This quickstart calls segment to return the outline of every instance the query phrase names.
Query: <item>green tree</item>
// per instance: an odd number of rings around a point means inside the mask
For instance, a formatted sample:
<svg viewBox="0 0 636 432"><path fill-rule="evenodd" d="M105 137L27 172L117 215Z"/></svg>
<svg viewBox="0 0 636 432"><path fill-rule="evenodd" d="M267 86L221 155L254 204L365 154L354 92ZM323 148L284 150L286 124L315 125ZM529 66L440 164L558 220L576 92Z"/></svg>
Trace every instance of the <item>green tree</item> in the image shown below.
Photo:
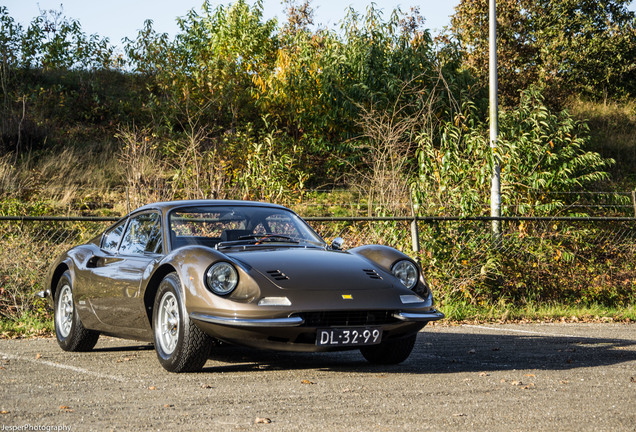
<svg viewBox="0 0 636 432"><path fill-rule="evenodd" d="M425 99L422 95L432 90L440 77L435 50L429 32L423 27L424 21L416 8L407 14L395 9L386 20L381 10L372 4L363 15L350 8L341 24L340 32L321 30L311 31L307 25L311 20L311 12L306 3L290 8L289 22L283 29L276 61L269 74L256 77L256 92L261 108L271 115L274 122L308 147L316 159L329 162L326 167L333 174L359 160L360 147L350 144L365 133L359 119L368 111L382 112L393 118L394 112L404 117L421 110L420 101ZM450 83L454 68L448 67Z"/></svg>
<svg viewBox="0 0 636 432"><path fill-rule="evenodd" d="M633 95L636 90L636 19L634 13L626 9L631 0L562 0L557 2L545 0L497 0L497 14L499 86L502 104L512 105L518 101L519 91L537 83L546 87L550 103L561 103L574 92L597 98ZM466 66L470 68L485 86L488 80L488 0L461 0L451 21L453 32L464 52Z"/></svg>
<svg viewBox="0 0 636 432"><path fill-rule="evenodd" d="M239 0L229 6L212 7L206 2L201 12L190 11L180 22L181 31L172 41L165 35L155 33L149 22L136 39L127 43L127 52L135 72L147 76L149 93L146 106L155 121L169 133L179 132L194 122L220 137L251 127L257 137L265 133L265 123L283 132L296 144L307 150L314 174L333 178L341 173L342 161L357 157L351 141L362 133L358 120L362 107L403 112L418 110L419 93L426 92L439 78L435 52L429 33L423 26L424 20L416 9L407 14L395 10L387 20L374 4L362 15L350 8L339 32L311 28L312 12L309 0L299 4L290 0L288 22L280 27L276 21L263 19L262 3L256 2L252 7L243 0ZM407 82L418 92L403 92ZM240 155L246 149L235 149Z"/></svg>
<svg viewBox="0 0 636 432"><path fill-rule="evenodd" d="M6 6L0 6L0 85L2 93L2 99L0 109L0 151L4 150L9 146L8 137L14 135L16 126L12 108L14 95L13 90L15 86L15 72L20 56L20 42L22 35L22 27L9 15Z"/></svg>
<svg viewBox="0 0 636 432"><path fill-rule="evenodd" d="M62 10L41 11L25 29L14 21L6 7L0 7L0 83L2 90L0 152L13 152L16 161L26 152L62 144L94 142L95 135L100 142L110 135L103 133L120 119L130 120L139 110L140 106L138 77L122 71L123 57L104 37L84 33L79 22L64 15Z"/></svg>
<svg viewBox="0 0 636 432"><path fill-rule="evenodd" d="M564 97L571 93L573 89L580 91L585 95L599 99L614 96L636 96L636 13L626 10L631 0L563 0L556 2L541 0L536 3L541 7L530 16L535 28L534 32L540 60L539 79L550 89L558 89L558 95Z"/></svg>
<svg viewBox="0 0 636 432"><path fill-rule="evenodd" d="M79 21L65 17L62 10L41 11L39 16L32 21L22 36L20 65L24 68L59 69L79 69L83 70L106 69L118 66L117 59L114 49L109 43L109 39L100 37L95 34L88 36L83 32Z"/></svg>
<svg viewBox="0 0 636 432"><path fill-rule="evenodd" d="M148 78L150 94L149 106L156 118L160 118L169 129L179 130L182 125L194 119L221 130L231 129L248 122L258 123L260 118L252 96L253 76L261 74L263 69L269 68L275 55L277 41L274 35L276 20L263 21L262 5L259 1L251 8L244 0L240 0L227 7L222 5L213 10L208 1L204 3L201 15L192 9L186 17L178 20L181 32L171 41L163 34L157 34L152 27L152 22L148 22L135 41L128 41L126 50L136 72L144 74Z"/></svg>

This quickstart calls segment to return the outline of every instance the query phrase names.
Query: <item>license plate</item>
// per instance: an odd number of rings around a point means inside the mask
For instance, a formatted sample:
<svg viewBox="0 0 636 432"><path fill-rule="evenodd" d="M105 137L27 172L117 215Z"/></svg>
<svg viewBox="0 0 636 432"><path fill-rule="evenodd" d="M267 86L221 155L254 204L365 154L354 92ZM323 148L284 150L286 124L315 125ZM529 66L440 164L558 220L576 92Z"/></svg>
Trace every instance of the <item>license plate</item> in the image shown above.
<svg viewBox="0 0 636 432"><path fill-rule="evenodd" d="M316 346L360 346L377 344L381 342L382 336L382 330L377 328L331 328L327 329L318 329L316 337Z"/></svg>

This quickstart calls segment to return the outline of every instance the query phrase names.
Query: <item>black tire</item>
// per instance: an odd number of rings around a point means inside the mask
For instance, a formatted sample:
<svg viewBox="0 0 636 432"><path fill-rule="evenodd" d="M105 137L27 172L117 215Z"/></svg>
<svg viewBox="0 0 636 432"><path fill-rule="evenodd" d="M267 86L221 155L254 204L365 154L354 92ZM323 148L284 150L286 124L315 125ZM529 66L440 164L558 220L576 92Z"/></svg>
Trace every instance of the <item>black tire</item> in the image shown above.
<svg viewBox="0 0 636 432"><path fill-rule="evenodd" d="M204 333L190 320L185 308L181 294L181 286L177 273L169 273L161 282L155 297L153 312L153 335L155 348L159 362L167 370L171 372L190 372L199 371L207 361L210 350L211 338Z"/></svg>
<svg viewBox="0 0 636 432"><path fill-rule="evenodd" d="M58 343L63 350L74 352L83 352L92 350L98 341L99 336L99 332L91 330L87 330L83 325L77 313L73 298L73 289L71 279L70 272L66 271L59 280L55 293L54 302L54 318L56 338Z"/></svg>
<svg viewBox="0 0 636 432"><path fill-rule="evenodd" d="M385 365L398 364L406 360L413 350L416 341L417 333L403 338L385 341L377 345L368 346L360 349L360 351L367 361L371 363Z"/></svg>

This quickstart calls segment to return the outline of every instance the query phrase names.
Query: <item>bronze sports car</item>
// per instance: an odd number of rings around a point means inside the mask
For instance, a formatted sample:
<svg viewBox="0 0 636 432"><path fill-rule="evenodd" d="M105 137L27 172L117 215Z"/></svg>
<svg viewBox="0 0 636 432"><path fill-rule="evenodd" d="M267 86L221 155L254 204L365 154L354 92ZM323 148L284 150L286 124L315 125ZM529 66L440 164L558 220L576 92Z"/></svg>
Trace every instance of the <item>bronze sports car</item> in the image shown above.
<svg viewBox="0 0 636 432"><path fill-rule="evenodd" d="M344 252L339 238L329 245L304 221L292 211L279 205L241 201L202 201L152 203L135 210L88 243L71 249L56 260L50 269L44 294L52 299L57 340L62 349L69 351L88 351L94 347L100 334L153 342L160 364L169 371L177 372L201 370L217 341L261 348L295 351L326 351L359 349L364 357L372 363L393 364L404 361L412 351L418 331L430 321L444 318L443 314L434 309L431 291L417 263L394 248L376 245L357 247Z"/></svg>

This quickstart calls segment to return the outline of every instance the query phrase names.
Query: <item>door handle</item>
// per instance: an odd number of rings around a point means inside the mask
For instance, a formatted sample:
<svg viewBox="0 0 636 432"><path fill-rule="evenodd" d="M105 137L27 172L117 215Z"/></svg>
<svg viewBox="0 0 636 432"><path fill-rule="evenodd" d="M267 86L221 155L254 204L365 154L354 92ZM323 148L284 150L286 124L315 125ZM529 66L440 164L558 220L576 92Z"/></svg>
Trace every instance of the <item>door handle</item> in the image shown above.
<svg viewBox="0 0 636 432"><path fill-rule="evenodd" d="M123 260L123 258L116 256L108 255L104 256L98 255L93 255L87 260L86 267L89 268L93 268L102 267L114 262L118 262Z"/></svg>

